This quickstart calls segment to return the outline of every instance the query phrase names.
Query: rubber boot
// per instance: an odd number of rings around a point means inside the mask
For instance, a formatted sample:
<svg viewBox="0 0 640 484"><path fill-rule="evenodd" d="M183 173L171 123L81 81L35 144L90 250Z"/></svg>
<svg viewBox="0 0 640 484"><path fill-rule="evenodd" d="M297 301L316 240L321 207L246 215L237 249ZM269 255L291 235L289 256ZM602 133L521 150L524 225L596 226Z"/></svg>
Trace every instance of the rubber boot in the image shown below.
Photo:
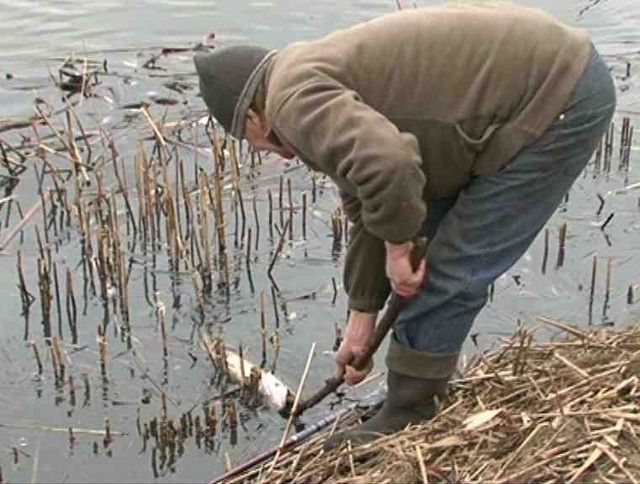
<svg viewBox="0 0 640 484"><path fill-rule="evenodd" d="M354 445L361 445L372 441L384 435L388 435L403 430L408 424L416 424L429 420L435 416L437 409L437 400L444 396L448 380L455 370L458 354L444 355L435 355L407 348L392 340L387 357L387 365L389 369L387 376L387 395L384 403L376 415L354 429L337 433L327 439L323 447L327 451L334 449L349 441ZM425 367L420 363L430 363Z"/></svg>

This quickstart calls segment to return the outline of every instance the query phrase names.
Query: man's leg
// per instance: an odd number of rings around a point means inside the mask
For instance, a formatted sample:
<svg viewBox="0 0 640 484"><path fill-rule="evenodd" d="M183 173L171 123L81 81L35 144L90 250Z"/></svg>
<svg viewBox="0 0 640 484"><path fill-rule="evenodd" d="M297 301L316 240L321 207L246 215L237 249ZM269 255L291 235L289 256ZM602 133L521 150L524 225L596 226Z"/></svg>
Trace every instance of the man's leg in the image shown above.
<svg viewBox="0 0 640 484"><path fill-rule="evenodd" d="M423 288L402 313L396 325L395 338L402 346L438 356L459 352L477 314L486 303L490 284L519 260L561 202L575 180L583 170L609 124L615 105L615 92L607 67L599 56L595 55L576 87L567 107L541 138L514 158L507 166L494 175L476 177L463 189L454 205L444 218L431 242L428 255L428 273ZM424 365L425 377L429 376L429 358Z"/></svg>
<svg viewBox="0 0 640 484"><path fill-rule="evenodd" d="M615 91L607 66L595 53L583 77L579 82L565 110L545 133L531 146L521 152L505 167L494 175L476 177L461 192L438 226L429 246L427 277L420 293L411 300L398 319L387 357L389 393L384 405L376 416L354 431L334 437L326 447L333 447L347 439L363 443L380 435L400 430L408 424L431 418L435 412L434 397L442 394L448 379L455 369L458 354L475 318L486 302L490 284L508 269L521 257L556 209L577 177L581 173L610 122L615 105Z"/></svg>

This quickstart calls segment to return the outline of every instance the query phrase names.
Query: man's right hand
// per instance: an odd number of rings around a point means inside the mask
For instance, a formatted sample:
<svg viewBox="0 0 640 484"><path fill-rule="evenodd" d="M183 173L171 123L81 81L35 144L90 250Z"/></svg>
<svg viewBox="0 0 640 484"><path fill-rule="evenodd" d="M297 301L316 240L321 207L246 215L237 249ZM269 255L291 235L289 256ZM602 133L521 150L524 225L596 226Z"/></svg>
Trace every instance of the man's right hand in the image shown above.
<svg viewBox="0 0 640 484"><path fill-rule="evenodd" d="M358 357L365 354L371 344L374 333L377 313L366 313L354 310L350 310L348 325L342 342L336 356L337 372L336 376L339 380L344 376L344 381L349 385L354 385L363 380L370 372L373 366L372 360L370 359L365 369L359 370L349 365Z"/></svg>

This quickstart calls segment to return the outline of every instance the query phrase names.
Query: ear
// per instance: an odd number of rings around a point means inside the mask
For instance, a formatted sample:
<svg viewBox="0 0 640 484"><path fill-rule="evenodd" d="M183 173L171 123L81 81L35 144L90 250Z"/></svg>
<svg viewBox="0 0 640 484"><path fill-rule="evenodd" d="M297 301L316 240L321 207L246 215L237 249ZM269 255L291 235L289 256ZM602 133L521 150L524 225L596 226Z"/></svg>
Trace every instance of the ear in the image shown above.
<svg viewBox="0 0 640 484"><path fill-rule="evenodd" d="M247 111L246 116L246 121L251 122L249 123L255 124L259 122L259 118L260 118L259 114L255 111L253 109L249 108Z"/></svg>
<svg viewBox="0 0 640 484"><path fill-rule="evenodd" d="M261 133L265 136L269 133L270 129L270 123L268 118L265 112L258 112L250 108L247 111L246 119L247 123L251 125L255 128Z"/></svg>

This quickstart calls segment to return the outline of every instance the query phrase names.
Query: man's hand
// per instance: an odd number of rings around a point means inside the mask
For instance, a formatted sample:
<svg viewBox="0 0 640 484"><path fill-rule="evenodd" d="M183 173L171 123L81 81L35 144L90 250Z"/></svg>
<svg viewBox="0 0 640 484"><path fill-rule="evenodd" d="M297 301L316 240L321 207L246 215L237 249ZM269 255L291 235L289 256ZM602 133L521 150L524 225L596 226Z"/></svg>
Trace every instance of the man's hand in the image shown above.
<svg viewBox="0 0 640 484"><path fill-rule="evenodd" d="M392 288L395 293L403 297L410 297L415 295L418 291L423 281L426 274L426 260L423 259L415 272L412 267L410 254L414 246L412 241L400 244L393 244L385 241L386 255L386 273Z"/></svg>
<svg viewBox="0 0 640 484"><path fill-rule="evenodd" d="M371 343L374 332L377 313L367 313L351 310L347 327L344 338L336 355L337 372L336 376L339 380L342 376L348 385L355 385L364 379L369 373L374 365L370 359L366 368L362 370L357 370L350 365L357 357L365 354Z"/></svg>

